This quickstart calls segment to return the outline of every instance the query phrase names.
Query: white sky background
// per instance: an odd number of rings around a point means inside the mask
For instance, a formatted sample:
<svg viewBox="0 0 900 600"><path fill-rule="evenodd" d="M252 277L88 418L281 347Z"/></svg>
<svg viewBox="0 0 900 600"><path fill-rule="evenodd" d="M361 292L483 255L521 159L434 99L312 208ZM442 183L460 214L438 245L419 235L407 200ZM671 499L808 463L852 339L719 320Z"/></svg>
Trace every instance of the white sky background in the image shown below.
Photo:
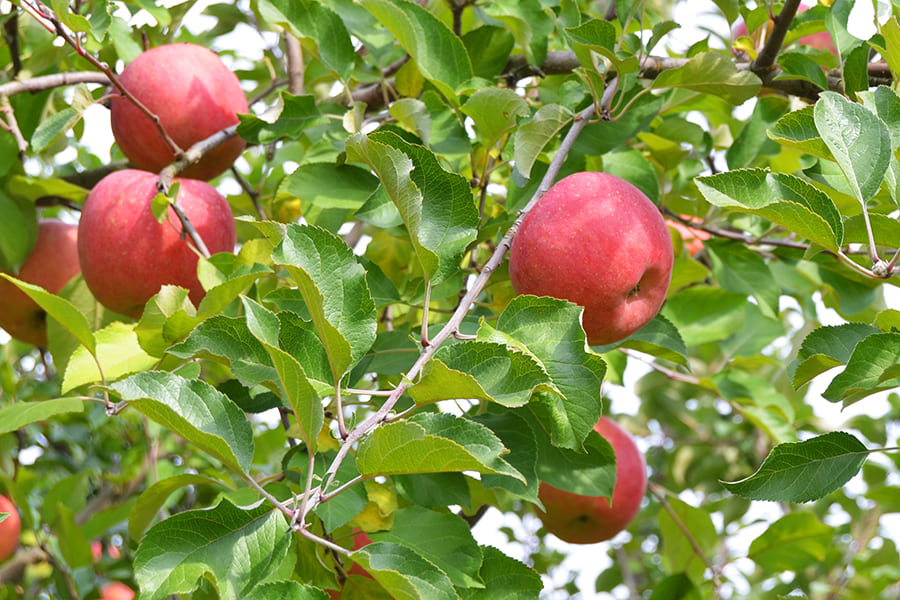
<svg viewBox="0 0 900 600"><path fill-rule="evenodd" d="M577 582L582 598L629 598L626 590L617 588L612 596L593 592L596 575L611 565L607 555L608 543L584 546L568 545L548 535L547 544L570 554L561 567L578 573ZM683 0L674 7L673 19L682 26L668 35L664 42L676 51L682 51L707 35L700 27L708 27L725 33L728 25L710 0ZM511 527L522 540L530 540L541 523L531 513L523 519L505 516L495 509L491 509L473 531L478 543L494 545L513 557L522 558L525 550L521 545L508 543L506 535L498 531L501 526ZM861 413L877 417L887 412L887 402L880 400L868 399L842 411L840 405L825 401L821 395L831 378L827 375L818 377L810 386L808 396L816 412L832 429L840 429L844 422ZM107 109L96 105L85 112L85 141L97 155L106 160L113 142ZM630 359L623 387L606 385L613 413L634 413L639 401L631 391L635 382L646 372L647 366ZM242 26L232 34L216 41L223 48L238 49L241 57L251 61L261 58L264 44L271 44L272 40L263 40L255 30ZM201 0L191 10L185 20L186 25L197 32L213 25L210 19L199 14L211 1ZM853 27L872 25L872 3L866 0L857 2L851 20ZM741 536L728 536L737 555L745 552L753 538L764 530L765 524L749 530ZM750 516L770 522L781 515L767 503L753 503ZM900 294L895 286L887 285L889 307L900 308ZM820 304L824 321L833 324L844 322L837 315ZM753 569L753 563L746 559L734 563L733 569ZM889 530L900 532L900 516L893 514ZM870 30L850 31L865 40L870 34ZM682 499L695 506L699 502L687 493ZM615 544L628 537L627 531L609 543ZM896 439L899 433L896 426L889 434L890 441ZM649 553L659 552L653 543L644 548ZM637 440L646 449L655 440ZM544 598L565 598L565 594L556 596L545 594ZM229 187L222 192L233 193L238 190ZM0 330L0 343L8 338ZM832 523L844 522L839 514ZM738 596L744 592L739 586L734 591ZM171 5L179 2L171 1L158 4ZM2 1L0 8L7 7L8 2ZM717 41L711 39L711 45L717 45ZM145 12L136 16L144 19Z"/></svg>

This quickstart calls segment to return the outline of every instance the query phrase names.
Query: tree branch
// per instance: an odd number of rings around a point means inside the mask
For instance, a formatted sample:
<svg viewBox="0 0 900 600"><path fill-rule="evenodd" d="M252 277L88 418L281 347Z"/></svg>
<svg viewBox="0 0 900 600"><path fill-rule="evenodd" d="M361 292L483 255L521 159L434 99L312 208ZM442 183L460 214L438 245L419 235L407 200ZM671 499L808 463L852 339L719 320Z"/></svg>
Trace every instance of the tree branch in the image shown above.
<svg viewBox="0 0 900 600"><path fill-rule="evenodd" d="M54 74L34 77L0 84L0 96L10 96L25 92L34 93L50 89L83 83L92 83L110 85L110 80L105 74L97 72L64 72Z"/></svg>
<svg viewBox="0 0 900 600"><path fill-rule="evenodd" d="M785 36L800 4L800 0L785 0L783 8L779 14L774 19L774 24L772 30L763 47L755 59L751 64L751 71L757 74L770 68L775 64L775 60L783 44Z"/></svg>

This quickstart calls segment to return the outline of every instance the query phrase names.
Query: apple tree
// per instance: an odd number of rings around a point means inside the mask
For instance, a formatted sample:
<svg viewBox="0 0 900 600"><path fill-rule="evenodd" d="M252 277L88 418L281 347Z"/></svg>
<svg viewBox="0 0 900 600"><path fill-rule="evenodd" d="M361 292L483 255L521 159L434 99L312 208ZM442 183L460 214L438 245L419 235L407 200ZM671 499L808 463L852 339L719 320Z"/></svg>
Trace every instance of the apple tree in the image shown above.
<svg viewBox="0 0 900 600"><path fill-rule="evenodd" d="M886 599L900 595L900 395L900 264L900 96L900 9L894 3L839 0L802 8L799 1L377 0L171 0L2 0L0 4L0 277L39 306L46 348L0 334L0 493L12 499L22 523L16 551L0 564L0 598L111 598L113 582L135 590L139 599L735 598ZM131 167L119 143L112 143L108 108L156 73L123 85L121 71L146 50L182 42L211 49L235 73L249 104L234 123L187 147L169 146L175 159L156 174L155 217L179 209L177 174L229 142L247 147L209 183L228 199L238 232L235 252L204 252L184 211L175 223L197 256L202 301L178 285L163 285L132 319L100 305L80 274L56 290L25 281L20 269L35 247L39 218L77 223L89 192L109 173ZM587 345L580 305L554 297L515 294L507 253L522 220L556 180L581 171L603 171L636 185L668 222L675 258L663 309L641 329L606 346ZM614 451L593 428L605 415L629 431L644 452L649 484L639 512L623 533L596 546L565 545L542 527L541 483L588 497L610 497L617 479ZM222 99L212 94L186 128ZM51 273L62 256L50 254L43 269Z"/></svg>

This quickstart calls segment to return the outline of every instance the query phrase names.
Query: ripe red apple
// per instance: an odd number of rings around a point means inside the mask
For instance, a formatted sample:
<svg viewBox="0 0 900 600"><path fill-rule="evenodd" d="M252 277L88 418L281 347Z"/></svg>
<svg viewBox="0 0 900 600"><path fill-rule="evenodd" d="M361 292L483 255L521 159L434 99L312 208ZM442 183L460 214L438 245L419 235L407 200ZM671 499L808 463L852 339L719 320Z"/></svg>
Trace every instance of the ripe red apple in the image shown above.
<svg viewBox="0 0 900 600"><path fill-rule="evenodd" d="M215 53L203 47L187 42L156 47L141 54L124 69L119 78L123 86L152 112L158 116L166 132L183 150L225 128L238 123L237 113L248 113L248 105L238 79ZM125 97L117 94L111 98L111 124L114 137L121 150L136 168L157 172L174 161L175 157L150 118ZM235 137L213 149L198 162L183 171L182 177L209 180L229 168L245 148L245 143L240 137Z"/></svg>
<svg viewBox="0 0 900 600"><path fill-rule="evenodd" d="M609 344L624 339L643 326L657 314L665 298L673 264L673 249L669 231L659 210L638 188L618 177L600 172L580 172L560 180L545 194L525 217L512 243L509 260L510 279L516 292L565 299L583 306L583 326L591 345Z"/></svg>
<svg viewBox="0 0 900 600"><path fill-rule="evenodd" d="M836 47L830 35L827 31L823 31L808 35L797 40L798 44L818 49L827 50L833 54L837 55ZM754 47L757 51L762 48L774 24L770 19L764 26L758 29L750 36L754 43ZM740 22L735 27L733 34L734 39L748 35L746 23ZM810 9L811 6L804 4L800 4L797 11L797 15Z"/></svg>
<svg viewBox="0 0 900 600"><path fill-rule="evenodd" d="M198 304L205 293L197 278L198 253L187 236L182 236L182 227L173 210L169 207L167 218L160 224L151 211L151 203L156 193L156 174L130 169L115 172L105 177L93 188L84 204L78 228L78 250L84 280L96 299L110 310L136 318L140 316L148 299L157 293L164 283L188 288L192 302ZM236 242L236 230L232 212L226 200L208 183L190 179L175 179L180 185L177 201L211 253L232 252Z"/></svg>
<svg viewBox="0 0 900 600"><path fill-rule="evenodd" d="M35 245L16 275L18 279L41 287L54 294L60 291L70 279L80 272L77 248L77 226L56 220L48 219L39 221ZM45 311L27 295L6 279L0 277L0 326L15 338L40 347L47 347L46 316Z"/></svg>
<svg viewBox="0 0 900 600"><path fill-rule="evenodd" d="M610 443L616 455L616 478L611 505L607 497L584 496L561 490L544 483L539 484L539 497L545 508L546 513L539 515L546 529L562 540L576 544L588 544L609 540L627 527L637 514L646 491L647 478L644 458L631 436L619 425L607 417L601 417L594 429Z"/></svg>
<svg viewBox="0 0 900 600"><path fill-rule="evenodd" d="M357 550L371 543L371 540L366 532L358 529L354 529L353 544L353 550ZM369 573L356 563L351 561L352 563L346 573L348 577L355 576L361 576L374 579ZM327 592L332 600L339 600L342 595L342 590L328 590ZM350 559L345 559L345 562Z"/></svg>
<svg viewBox="0 0 900 600"><path fill-rule="evenodd" d="M11 556L19 544L19 538L21 531L21 523L19 515L15 506L7 496L0 495L0 513L9 513L9 515L4 521L0 522L0 562Z"/></svg>
<svg viewBox="0 0 900 600"><path fill-rule="evenodd" d="M100 600L132 600L136 593L129 587L123 583L116 581L104 585L101 589Z"/></svg>
<svg viewBox="0 0 900 600"><path fill-rule="evenodd" d="M684 246L690 256L696 256L703 248L703 241L710 239L710 234L703 230L691 227L673 219L666 219L666 224L677 231L684 241ZM694 222L698 220L687 215L680 215L682 219Z"/></svg>

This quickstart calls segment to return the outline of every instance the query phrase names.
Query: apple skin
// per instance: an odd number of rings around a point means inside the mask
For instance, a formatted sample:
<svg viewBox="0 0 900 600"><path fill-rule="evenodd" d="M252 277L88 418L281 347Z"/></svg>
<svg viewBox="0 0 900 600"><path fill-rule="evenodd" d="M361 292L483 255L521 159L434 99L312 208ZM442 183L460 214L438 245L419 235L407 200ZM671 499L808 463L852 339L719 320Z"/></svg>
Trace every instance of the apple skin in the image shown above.
<svg viewBox="0 0 900 600"><path fill-rule="evenodd" d="M52 219L46 219L38 222L38 233L34 247L20 268L16 277L21 280L42 287L50 293L58 293L70 279L80 272L77 248L77 226ZM47 348L46 312L14 284L0 277L0 326L14 338L41 347Z"/></svg>
<svg viewBox="0 0 900 600"><path fill-rule="evenodd" d="M0 561L2 561L14 553L19 544L19 539L21 532L21 523L19 514L15 506L7 496L0 495L0 512L11 514L0 524Z"/></svg>
<svg viewBox="0 0 900 600"><path fill-rule="evenodd" d="M148 172L127 169L106 175L92 190L85 201L78 227L79 234L78 249L83 277L94 297L107 308L121 314L137 318L141 315L146 302L166 283L188 288L193 303L197 305L205 294L196 273L199 255L187 236L182 239L180 222L170 207L167 219L159 223L152 214L151 203L156 193L157 175ZM226 200L208 183L190 179L175 179L181 183L177 201L211 253L233 252L236 241L236 230L232 212Z"/></svg>
<svg viewBox="0 0 900 600"><path fill-rule="evenodd" d="M136 593L129 587L123 583L115 581L104 585L101 589L100 600L132 600Z"/></svg>
<svg viewBox="0 0 900 600"><path fill-rule="evenodd" d="M579 172L564 178L551 187L525 217L512 243L509 260L510 279L516 293L550 296L571 301L584 307L583 326L590 345L610 344L624 339L653 319L662 306L670 280L674 257L669 231L659 210L639 189L621 178L601 172Z"/></svg>
<svg viewBox="0 0 900 600"><path fill-rule="evenodd" d="M608 417L601 417L594 429L610 443L616 454L616 481L613 492L611 506L606 496L593 497L575 494L541 483L539 489L539 498L545 508L545 513L539 515L546 530L564 541L575 544L589 544L609 540L627 527L639 511L641 502L646 492L647 480L645 459L630 434Z"/></svg>
<svg viewBox="0 0 900 600"><path fill-rule="evenodd" d="M796 41L798 44L822 50L826 50L837 56L837 50L833 40L828 32L824 31L805 36ZM746 23L740 22L734 27L733 36L735 39L748 35ZM752 37L757 50L761 48L763 43L761 39L763 27L756 31ZM813 7L805 4L800 4L796 13L797 15ZM773 22L770 20L765 27L766 34L771 29Z"/></svg>
<svg viewBox="0 0 900 600"><path fill-rule="evenodd" d="M225 128L238 123L237 113L249 112L246 98L237 78L215 53L201 46L188 43L178 43L156 47L141 54L124 69L118 79L125 88L159 118L165 131L183 150ZM110 102L112 132L119 147L136 168L158 172L176 159L151 119L124 96L116 94ZM185 169L181 174L185 178L209 180L228 169L245 148L245 141L238 137L234 137L213 149L198 162Z"/></svg>

